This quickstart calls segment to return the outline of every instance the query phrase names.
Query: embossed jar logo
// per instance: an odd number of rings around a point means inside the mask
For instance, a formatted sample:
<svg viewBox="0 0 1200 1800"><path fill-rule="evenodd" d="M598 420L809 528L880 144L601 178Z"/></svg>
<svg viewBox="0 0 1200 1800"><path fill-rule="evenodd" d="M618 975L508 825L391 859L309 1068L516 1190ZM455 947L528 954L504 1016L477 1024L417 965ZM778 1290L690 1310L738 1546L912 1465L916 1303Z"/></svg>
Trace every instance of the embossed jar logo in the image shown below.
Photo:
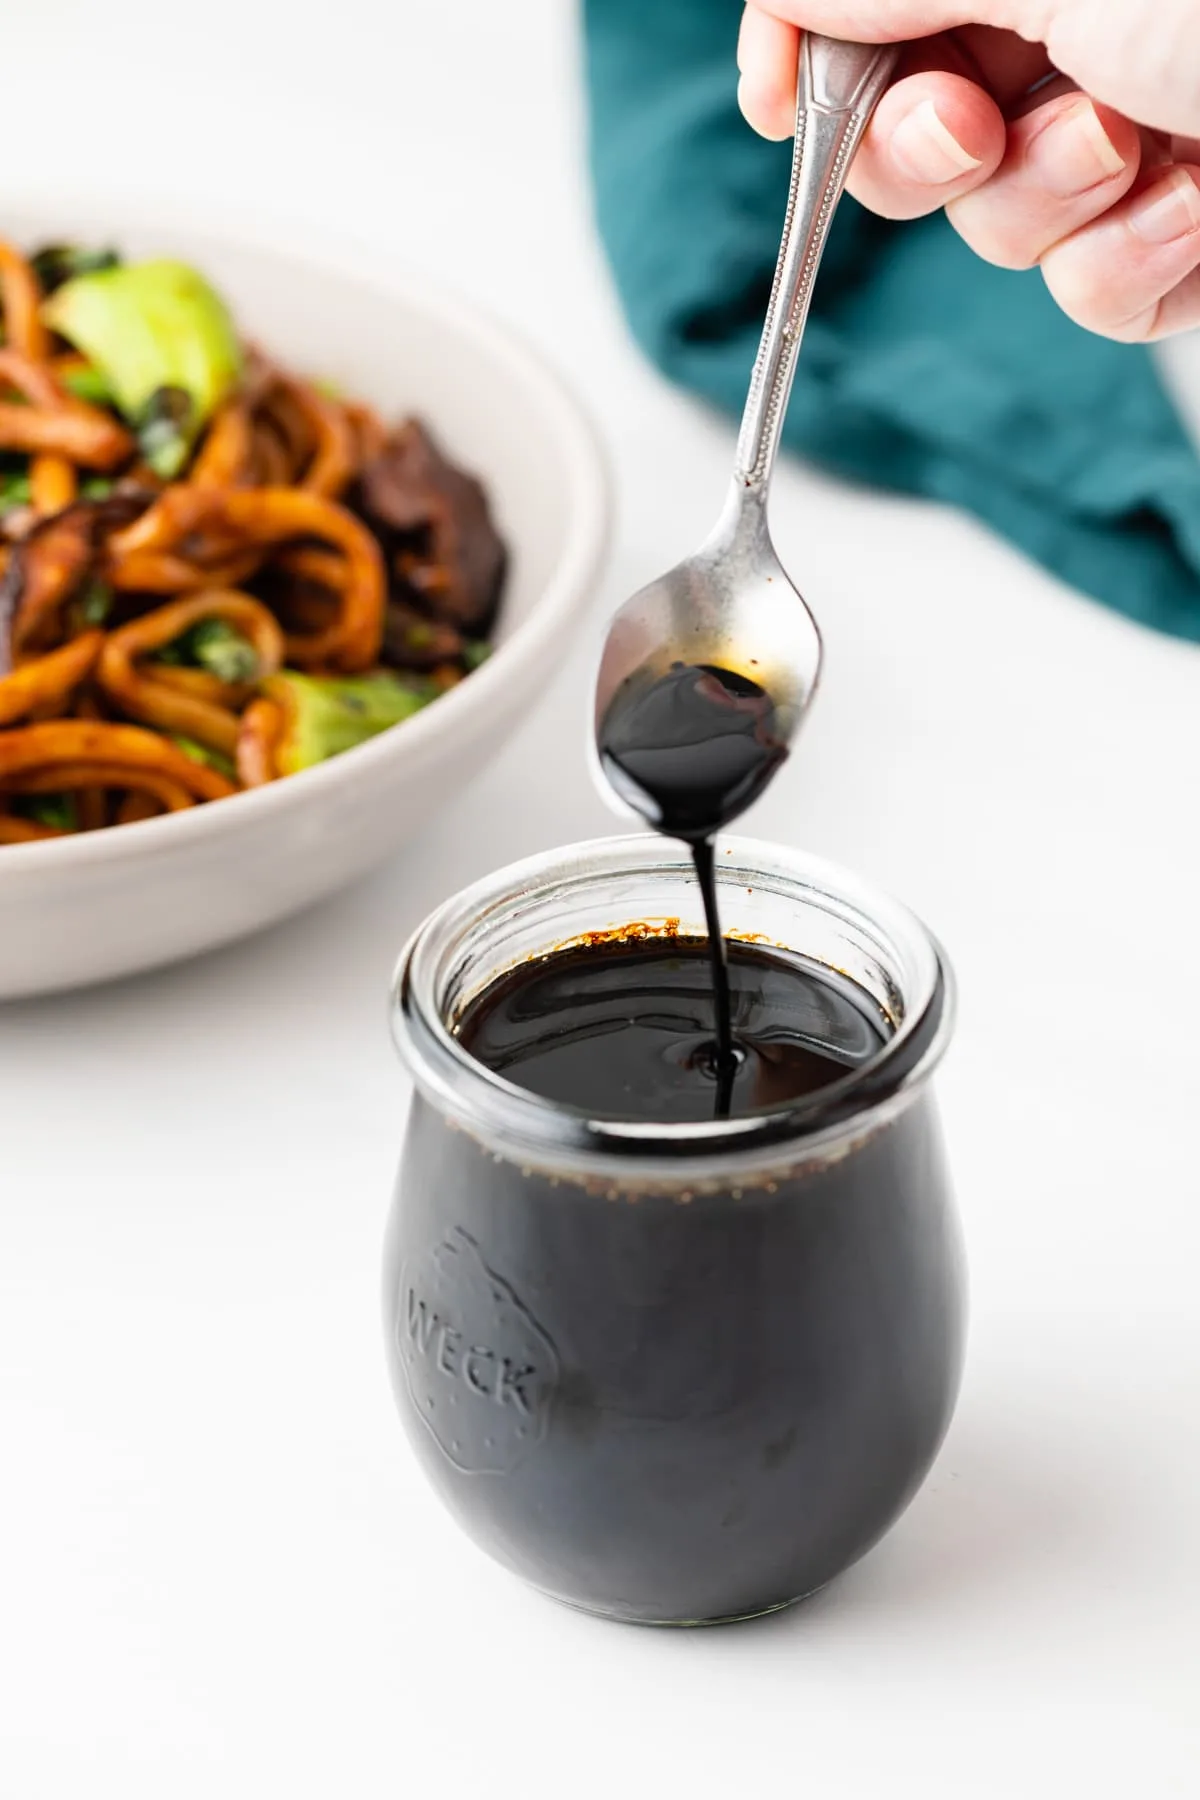
<svg viewBox="0 0 1200 1800"><path fill-rule="evenodd" d="M401 1272L396 1338L414 1407L451 1462L467 1473L504 1473L512 1468L543 1435L559 1363L552 1343L506 1282L486 1267L475 1240L458 1228L437 1247L407 1264Z"/></svg>

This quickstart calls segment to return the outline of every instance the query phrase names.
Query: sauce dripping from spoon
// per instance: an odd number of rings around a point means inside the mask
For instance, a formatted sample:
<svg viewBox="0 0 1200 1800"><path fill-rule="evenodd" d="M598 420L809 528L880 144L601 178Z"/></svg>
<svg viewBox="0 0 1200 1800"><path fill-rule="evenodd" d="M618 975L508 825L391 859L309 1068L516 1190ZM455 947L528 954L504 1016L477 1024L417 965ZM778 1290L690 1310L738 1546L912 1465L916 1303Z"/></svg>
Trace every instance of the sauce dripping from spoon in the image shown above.
<svg viewBox="0 0 1200 1800"><path fill-rule="evenodd" d="M616 692L600 725L598 747L602 769L615 792L659 831L688 843L703 899L713 985L715 1028L712 1061L717 1090L716 1117L728 1117L740 1055L734 1039L725 941L720 928L714 845L715 836L758 797L787 755L786 741L776 726L775 705L767 691L748 676L714 665L676 662L662 675L637 670Z"/></svg>

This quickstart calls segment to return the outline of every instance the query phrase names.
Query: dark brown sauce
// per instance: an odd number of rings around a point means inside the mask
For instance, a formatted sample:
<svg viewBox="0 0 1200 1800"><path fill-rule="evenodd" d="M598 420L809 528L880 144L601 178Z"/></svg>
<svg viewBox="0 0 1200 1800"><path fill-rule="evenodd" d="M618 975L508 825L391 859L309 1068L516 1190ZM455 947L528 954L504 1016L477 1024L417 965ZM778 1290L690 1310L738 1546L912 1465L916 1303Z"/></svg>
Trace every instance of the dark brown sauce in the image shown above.
<svg viewBox="0 0 1200 1800"><path fill-rule="evenodd" d="M714 1109L718 1118L730 1115L739 1054L733 1038L730 986L725 943L720 926L714 862L714 836L757 799L787 754L787 746L776 730L775 707L770 695L752 679L713 665L676 664L657 679L637 672L617 691L602 721L599 736L600 764L615 791L661 832L689 843L703 900L707 928L714 1010L716 1088Z"/></svg>
<svg viewBox="0 0 1200 1800"><path fill-rule="evenodd" d="M525 964L493 985L467 1010L457 1029L461 1043L479 1062L535 1095L594 1117L669 1124L701 1122L714 1116L714 1087L726 1087L724 1110L736 1116L787 1106L824 1088L875 1056L887 1041L884 1022L857 986L786 952L733 941L726 946L733 1052L729 1074L719 1069L714 1052L714 993L709 971L709 944L703 938L650 938L568 948Z"/></svg>
<svg viewBox="0 0 1200 1800"><path fill-rule="evenodd" d="M694 843L708 839L742 813L760 794L788 752L775 727L775 706L768 693L752 679L715 666L676 664L658 679L636 673L618 690L602 721L599 742L601 764L616 791L662 833Z"/></svg>

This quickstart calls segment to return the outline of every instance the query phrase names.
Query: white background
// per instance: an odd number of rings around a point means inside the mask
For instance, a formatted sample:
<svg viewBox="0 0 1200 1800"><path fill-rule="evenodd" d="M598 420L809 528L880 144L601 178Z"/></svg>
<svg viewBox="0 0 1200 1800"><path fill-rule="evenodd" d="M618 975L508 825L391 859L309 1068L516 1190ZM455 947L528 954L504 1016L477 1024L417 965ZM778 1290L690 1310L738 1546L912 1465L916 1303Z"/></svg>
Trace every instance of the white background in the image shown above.
<svg viewBox="0 0 1200 1800"><path fill-rule="evenodd" d="M751 827L847 862L915 904L950 946L962 985L961 1029L941 1086L974 1268L972 1352L957 1421L935 1474L891 1539L817 1603L759 1627L672 1635L602 1626L528 1594L463 1541L425 1491L390 1411L377 1316L377 1257L407 1095L384 1030L385 983L401 939L433 901L512 855L609 828L581 756L586 644L520 737L443 821L370 884L254 942L148 979L0 1014L0 1786L5 1796L457 1796L730 1795L753 1786L818 1796L1200 1795L1200 1225L1197 1207L1200 652L1144 634L1059 588L963 518L842 488L790 466L778 484L779 546L826 628L827 682L807 739ZM164 6L160 0L42 0L5 18L0 194L137 192L174 213L219 207L310 244L334 229L460 284L540 340L591 401L617 470L619 513L612 566L596 614L696 542L721 496L732 434L648 373L626 341L591 234L583 182L571 8L562 0Z"/></svg>

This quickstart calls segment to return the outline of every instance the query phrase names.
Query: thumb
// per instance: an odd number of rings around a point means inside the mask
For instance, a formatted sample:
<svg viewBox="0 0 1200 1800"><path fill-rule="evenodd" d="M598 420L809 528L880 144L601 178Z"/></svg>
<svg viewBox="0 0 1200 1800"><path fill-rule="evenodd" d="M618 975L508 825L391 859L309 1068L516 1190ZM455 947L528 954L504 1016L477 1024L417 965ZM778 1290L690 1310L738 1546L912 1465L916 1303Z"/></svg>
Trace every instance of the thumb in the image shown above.
<svg viewBox="0 0 1200 1800"><path fill-rule="evenodd" d="M750 0L750 3L788 23L825 34L864 43L904 41L924 37L969 24L993 25L1035 39L1044 37L1048 15L1055 11L1053 0Z"/></svg>

